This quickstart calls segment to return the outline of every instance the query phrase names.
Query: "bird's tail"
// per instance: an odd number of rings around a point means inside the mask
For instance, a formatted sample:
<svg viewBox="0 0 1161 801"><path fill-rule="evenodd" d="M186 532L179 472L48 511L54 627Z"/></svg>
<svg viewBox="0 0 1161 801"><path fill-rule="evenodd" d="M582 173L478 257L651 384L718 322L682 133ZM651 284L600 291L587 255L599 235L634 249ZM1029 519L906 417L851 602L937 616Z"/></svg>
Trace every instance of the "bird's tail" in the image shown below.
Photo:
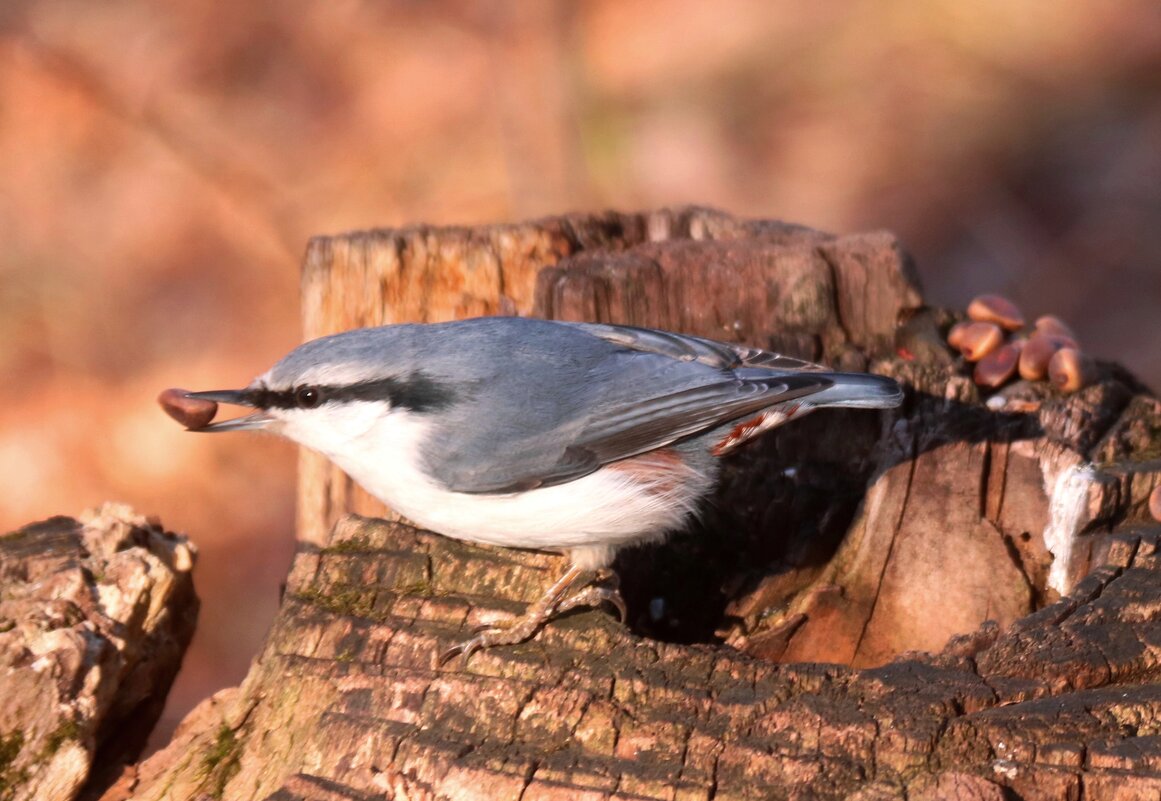
<svg viewBox="0 0 1161 801"><path fill-rule="evenodd" d="M810 405L817 407L866 408L892 408L900 405L904 397L903 390L895 380L884 376L860 373L827 373L826 376L834 382L833 386L806 398Z"/></svg>

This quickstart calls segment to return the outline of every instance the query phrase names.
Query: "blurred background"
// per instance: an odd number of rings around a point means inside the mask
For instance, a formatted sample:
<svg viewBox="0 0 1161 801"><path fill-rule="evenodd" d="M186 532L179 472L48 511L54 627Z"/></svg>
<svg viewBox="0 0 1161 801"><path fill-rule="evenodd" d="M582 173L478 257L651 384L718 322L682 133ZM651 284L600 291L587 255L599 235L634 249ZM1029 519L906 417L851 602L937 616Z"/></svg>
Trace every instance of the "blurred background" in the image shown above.
<svg viewBox="0 0 1161 801"><path fill-rule="evenodd" d="M1161 5L1153 0L975 0L819 0L808 4L765 0L558 0L517 4L486 0L290 1L4 0L0 4L0 370L5 386L0 412L0 526L5 529L117 498L191 536L201 551L195 582L204 602L198 631L162 724L168 731L201 697L241 679L272 618L293 548L294 450L275 439L188 435L159 411L153 399L164 387L241 387L299 341L297 268L309 236L368 227L499 222L575 210L631 210L693 202L751 217L778 218L837 232L892 228L915 255L930 301L959 307L983 290L1007 293L1031 315L1055 312L1072 322L1089 352L1123 362L1153 387L1161 387Z"/></svg>

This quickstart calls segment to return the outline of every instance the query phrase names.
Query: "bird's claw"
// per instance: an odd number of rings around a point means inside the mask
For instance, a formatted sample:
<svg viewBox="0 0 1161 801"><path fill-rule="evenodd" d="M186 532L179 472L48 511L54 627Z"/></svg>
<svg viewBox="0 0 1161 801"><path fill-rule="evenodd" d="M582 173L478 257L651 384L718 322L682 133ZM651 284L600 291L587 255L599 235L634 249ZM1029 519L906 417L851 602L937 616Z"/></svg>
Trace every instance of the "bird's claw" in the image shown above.
<svg viewBox="0 0 1161 801"><path fill-rule="evenodd" d="M614 607L618 615L619 622L623 624L628 620L628 609L619 591L614 588L590 586L567 598L558 605L556 611L558 615L575 608L582 607L588 607L595 608L607 603Z"/></svg>
<svg viewBox="0 0 1161 801"><path fill-rule="evenodd" d="M462 655L462 663L465 666L473 653L482 648L486 647L481 637L480 633L468 640L458 643L442 652L437 659L437 666L441 667L452 660L458 655Z"/></svg>
<svg viewBox="0 0 1161 801"><path fill-rule="evenodd" d="M547 615L526 614L507 627L491 625L475 628L474 636L445 650L438 658L437 665L442 666L458 655L462 655L462 663L465 667L473 653L497 645L514 645L525 641L531 637L547 619Z"/></svg>

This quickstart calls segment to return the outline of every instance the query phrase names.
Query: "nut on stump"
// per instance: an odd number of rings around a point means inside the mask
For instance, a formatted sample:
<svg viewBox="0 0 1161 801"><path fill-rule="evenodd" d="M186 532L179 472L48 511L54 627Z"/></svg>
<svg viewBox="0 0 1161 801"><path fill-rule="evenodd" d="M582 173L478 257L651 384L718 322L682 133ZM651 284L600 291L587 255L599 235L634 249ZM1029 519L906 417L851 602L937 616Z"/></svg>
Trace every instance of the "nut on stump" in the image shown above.
<svg viewBox="0 0 1161 801"><path fill-rule="evenodd" d="M987 294L975 297L967 307L967 314L970 320L993 323L1008 331L1016 331L1025 325L1025 319L1021 311L1013 302L1002 296L994 294Z"/></svg>

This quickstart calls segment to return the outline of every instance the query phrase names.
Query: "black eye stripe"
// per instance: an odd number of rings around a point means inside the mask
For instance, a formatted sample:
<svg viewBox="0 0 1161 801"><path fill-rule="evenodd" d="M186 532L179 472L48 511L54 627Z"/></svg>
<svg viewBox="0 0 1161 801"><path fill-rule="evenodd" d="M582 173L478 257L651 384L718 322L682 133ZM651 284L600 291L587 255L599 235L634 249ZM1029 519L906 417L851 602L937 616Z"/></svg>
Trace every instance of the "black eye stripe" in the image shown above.
<svg viewBox="0 0 1161 801"><path fill-rule="evenodd" d="M257 408L272 409L316 408L324 403L386 400L393 406L419 412L433 411L445 408L455 399L455 393L445 384L438 383L422 373L414 373L404 378L391 377L366 381L344 386L324 385L303 385L285 390L274 390L259 388L246 391L246 399Z"/></svg>

